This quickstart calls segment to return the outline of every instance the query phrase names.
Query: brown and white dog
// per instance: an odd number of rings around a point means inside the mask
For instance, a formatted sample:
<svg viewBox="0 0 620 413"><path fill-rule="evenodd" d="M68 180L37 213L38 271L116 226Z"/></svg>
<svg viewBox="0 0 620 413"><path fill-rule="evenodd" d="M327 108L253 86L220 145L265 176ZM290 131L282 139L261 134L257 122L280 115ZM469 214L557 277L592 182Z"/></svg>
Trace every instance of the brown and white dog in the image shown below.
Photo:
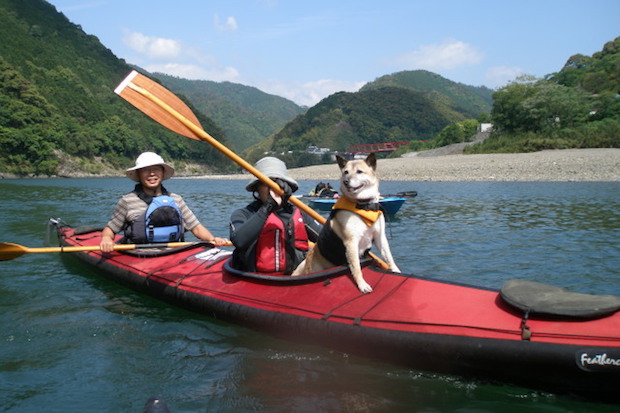
<svg viewBox="0 0 620 413"><path fill-rule="evenodd" d="M347 264L360 291L364 293L372 292L372 287L364 280L361 269L360 258L375 244L383 258L393 272L400 272L393 259L385 232L385 219L379 205L379 180L376 175L376 155L372 153L364 160L353 160L349 161L337 155L337 160L341 171L340 186L341 197L336 204L329 218L325 224L316 244L308 253L305 259L293 272L293 276L320 271L334 266Z"/></svg>

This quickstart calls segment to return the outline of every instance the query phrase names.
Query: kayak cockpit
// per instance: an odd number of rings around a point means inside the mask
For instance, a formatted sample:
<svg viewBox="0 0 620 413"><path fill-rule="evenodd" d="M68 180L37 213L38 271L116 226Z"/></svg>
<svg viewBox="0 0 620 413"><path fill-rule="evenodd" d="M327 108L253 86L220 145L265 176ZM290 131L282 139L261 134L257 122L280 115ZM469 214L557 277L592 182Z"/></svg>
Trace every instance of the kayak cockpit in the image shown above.
<svg viewBox="0 0 620 413"><path fill-rule="evenodd" d="M322 271L293 277L288 275L272 275L265 273L259 273L249 272L237 269L232 266L232 260L228 260L223 267L224 271L231 275L238 277L262 281L267 281L284 284L297 284L309 282L315 282L323 279L328 280L335 277L349 274L350 272L348 266L338 266ZM373 259L369 258L361 259L361 267L364 268L369 266L373 263Z"/></svg>

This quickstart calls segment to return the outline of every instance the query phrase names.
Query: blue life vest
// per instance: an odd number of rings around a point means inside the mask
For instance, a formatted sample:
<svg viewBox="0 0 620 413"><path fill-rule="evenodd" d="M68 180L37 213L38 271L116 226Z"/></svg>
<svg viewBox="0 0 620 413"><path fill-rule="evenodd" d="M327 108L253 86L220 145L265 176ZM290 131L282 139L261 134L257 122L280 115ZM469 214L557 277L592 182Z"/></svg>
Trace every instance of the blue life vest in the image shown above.
<svg viewBox="0 0 620 413"><path fill-rule="evenodd" d="M153 198L145 214L146 239L150 243L162 243L179 241L183 235L182 215L180 210L171 196L162 195Z"/></svg>
<svg viewBox="0 0 620 413"><path fill-rule="evenodd" d="M151 243L160 243L177 242L182 240L184 232L182 215L180 210L171 196L165 195L161 195L152 198L144 215L132 223L126 230L126 235L130 242L138 244Z"/></svg>

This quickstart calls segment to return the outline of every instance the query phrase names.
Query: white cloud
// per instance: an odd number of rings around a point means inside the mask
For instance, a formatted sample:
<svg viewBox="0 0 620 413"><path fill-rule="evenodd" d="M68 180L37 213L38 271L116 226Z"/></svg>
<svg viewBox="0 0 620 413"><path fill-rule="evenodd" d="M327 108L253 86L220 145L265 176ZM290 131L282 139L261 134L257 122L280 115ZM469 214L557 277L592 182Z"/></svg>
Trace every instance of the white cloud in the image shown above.
<svg viewBox="0 0 620 413"><path fill-rule="evenodd" d="M217 29L221 31L232 32L236 31L238 29L238 25L236 20L235 18L231 16L227 17L225 21L223 22L222 23L218 14L214 15L214 24L216 28Z"/></svg>
<svg viewBox="0 0 620 413"><path fill-rule="evenodd" d="M148 65L144 68L150 72L158 72L191 80L209 80L218 82L225 81L238 82L239 72L234 68L230 67L206 69L197 65L173 63L166 63L164 64L156 64Z"/></svg>
<svg viewBox="0 0 620 413"><path fill-rule="evenodd" d="M449 70L468 65L474 65L480 63L483 59L483 54L476 49L475 47L464 42L450 39L440 44L424 45L415 50L404 53L396 57L396 62L407 67L409 69L425 69L431 71Z"/></svg>
<svg viewBox="0 0 620 413"><path fill-rule="evenodd" d="M354 92L367 82L360 82L331 79L322 79L303 83L297 82L288 82L272 79L248 79L244 76L234 67L221 65L215 57L206 53L200 48L186 45L177 40L160 37L148 36L138 32L127 32L124 37L125 44L146 59L137 63L150 72L157 72L192 80L228 81L256 87L264 92L287 98L300 105L313 106L326 97L339 91ZM232 17L227 23L227 27L237 27Z"/></svg>
<svg viewBox="0 0 620 413"><path fill-rule="evenodd" d="M494 88L501 87L505 85L519 76L525 73L522 68L516 67L500 66L496 66L488 69L485 75L486 81L485 83L490 87Z"/></svg>
<svg viewBox="0 0 620 413"><path fill-rule="evenodd" d="M123 40L126 45L133 50L150 58L160 60L165 60L177 58L182 53L182 45L178 40L149 36L136 32L127 32L124 37Z"/></svg>
<svg viewBox="0 0 620 413"><path fill-rule="evenodd" d="M367 82L360 82L346 81L331 79L323 79L302 83L285 83L275 80L261 81L254 85L264 92L284 97L300 105L304 105L310 107L315 105L324 98L334 93L343 91L348 92L356 92Z"/></svg>

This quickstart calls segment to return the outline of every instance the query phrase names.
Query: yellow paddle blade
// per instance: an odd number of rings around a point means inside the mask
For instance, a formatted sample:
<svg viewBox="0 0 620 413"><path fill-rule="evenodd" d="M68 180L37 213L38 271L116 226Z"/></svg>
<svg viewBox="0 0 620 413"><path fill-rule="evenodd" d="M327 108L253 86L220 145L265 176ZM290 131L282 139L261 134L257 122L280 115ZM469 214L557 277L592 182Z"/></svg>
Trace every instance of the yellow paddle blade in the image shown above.
<svg viewBox="0 0 620 413"><path fill-rule="evenodd" d="M116 95L117 94L157 122L179 134L195 140L201 140L192 130L182 123L174 116L152 100L143 98L145 94L151 94L158 97L173 109L199 128L203 129L195 115L184 102L171 92L159 84L136 71L132 71L119 85L115 90Z"/></svg>
<svg viewBox="0 0 620 413"><path fill-rule="evenodd" d="M27 248L17 244L10 243L6 243L2 242L4 243L0 243L0 261L6 261L14 259L19 257L28 252Z"/></svg>

